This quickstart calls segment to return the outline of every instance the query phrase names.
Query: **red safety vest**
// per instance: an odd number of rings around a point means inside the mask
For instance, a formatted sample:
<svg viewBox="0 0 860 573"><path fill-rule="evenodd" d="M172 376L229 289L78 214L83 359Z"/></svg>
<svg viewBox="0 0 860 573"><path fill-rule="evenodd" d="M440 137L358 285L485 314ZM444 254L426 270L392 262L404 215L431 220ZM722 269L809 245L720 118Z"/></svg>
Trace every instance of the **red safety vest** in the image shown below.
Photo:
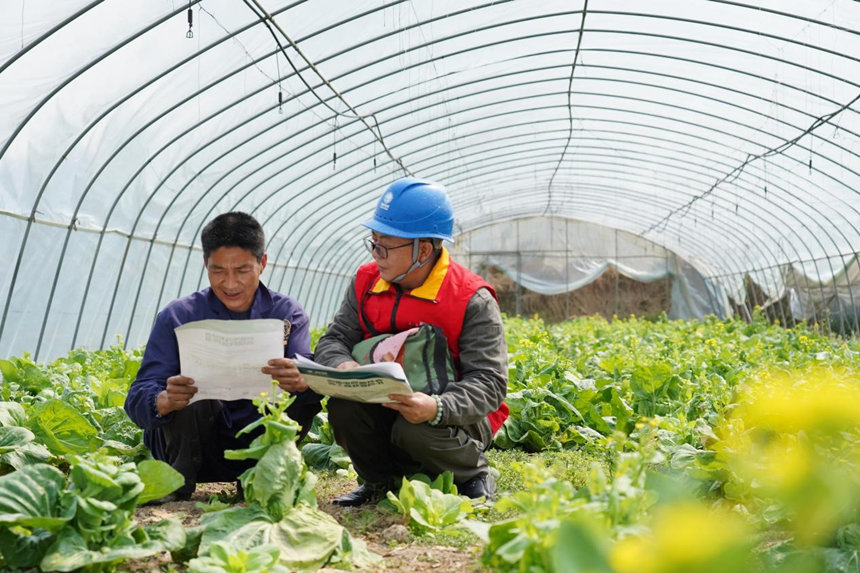
<svg viewBox="0 0 860 573"><path fill-rule="evenodd" d="M358 269L355 282L355 289L359 310L359 319L365 338L384 333L400 332L427 323L441 328L447 339L448 346L459 376L460 372L459 343L463 320L468 303L478 289L486 288L496 297L495 290L479 276L450 259L447 249L443 248L439 259L422 285L410 291L401 291L380 277L376 263L368 263ZM503 401L499 409L489 414L488 418L494 435L508 417L509 408Z"/></svg>

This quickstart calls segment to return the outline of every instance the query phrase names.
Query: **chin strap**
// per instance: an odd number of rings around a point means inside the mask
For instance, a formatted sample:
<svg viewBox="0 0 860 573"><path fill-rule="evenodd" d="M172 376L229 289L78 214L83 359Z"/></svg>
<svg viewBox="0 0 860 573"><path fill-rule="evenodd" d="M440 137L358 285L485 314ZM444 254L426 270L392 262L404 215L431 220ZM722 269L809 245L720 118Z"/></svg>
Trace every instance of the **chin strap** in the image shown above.
<svg viewBox="0 0 860 573"><path fill-rule="evenodd" d="M413 239L412 260L413 261L410 267L403 273L392 279L390 282L397 283L402 280L415 269L423 267L435 257L429 257L423 262L418 262L418 256L420 243L420 239L416 238Z"/></svg>

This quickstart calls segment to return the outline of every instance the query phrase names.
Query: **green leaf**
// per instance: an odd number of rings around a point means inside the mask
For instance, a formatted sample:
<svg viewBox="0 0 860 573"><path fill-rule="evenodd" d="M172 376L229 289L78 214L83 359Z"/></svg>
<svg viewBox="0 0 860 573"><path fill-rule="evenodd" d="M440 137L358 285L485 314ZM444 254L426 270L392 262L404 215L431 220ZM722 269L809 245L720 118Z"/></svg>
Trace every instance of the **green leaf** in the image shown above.
<svg viewBox="0 0 860 573"><path fill-rule="evenodd" d="M43 445L35 442L29 442L21 445L15 448L0 454L0 467L4 466L8 466L14 469L20 469L27 465L39 463L48 462L53 457L49 450Z"/></svg>
<svg viewBox="0 0 860 573"><path fill-rule="evenodd" d="M26 428L17 426L0 426L0 454L14 450L31 442L35 439L35 435L31 431Z"/></svg>
<svg viewBox="0 0 860 573"><path fill-rule="evenodd" d="M16 402L11 402L5 401L0 403L0 426L15 426L28 427L28 418L22 405Z"/></svg>
<svg viewBox="0 0 860 573"><path fill-rule="evenodd" d="M137 503L142 505L147 502L164 496L185 485L183 475L163 461L155 460L143 460L137 466L137 470L144 487L138 498Z"/></svg>
<svg viewBox="0 0 860 573"><path fill-rule="evenodd" d="M2 374L3 379L10 382L16 382L20 380L19 370L17 366L12 360L0 359L0 374Z"/></svg>
<svg viewBox="0 0 860 573"><path fill-rule="evenodd" d="M421 479L408 480L403 478L399 493L395 495L391 492L386 493L388 500L399 513L409 516L412 524L421 530L430 531L438 531L453 526L470 514L474 511L471 502L458 495L444 492L431 486L428 482ZM433 481L440 486L446 485L450 478Z"/></svg>
<svg viewBox="0 0 860 573"><path fill-rule="evenodd" d="M345 529L327 514L303 503L289 510L282 520L274 522L266 518L260 509L245 508L241 511L226 510L212 514L205 514L201 521L207 526L201 541L200 552L205 555L215 543L224 542L238 550L247 550L260 545L275 545L280 551L279 564L296 571L315 571L327 563L337 554L346 550L344 539Z"/></svg>
<svg viewBox="0 0 860 573"><path fill-rule="evenodd" d="M103 445L118 450L133 451L133 449L142 446L142 430L131 421L122 407L112 407L90 411L100 428ZM118 442L124 445L111 443Z"/></svg>
<svg viewBox="0 0 860 573"><path fill-rule="evenodd" d="M17 471L0 477L0 524L7 526L18 525L26 527L37 527L52 531L57 531L74 516L75 508L72 502L64 503L63 493L66 482L64 474L52 466L45 464L35 464L26 466Z"/></svg>
<svg viewBox="0 0 860 573"><path fill-rule="evenodd" d="M19 533L15 528L9 529L0 527L0 556L5 567L4 571L11 569L17 570L33 568L37 566L54 539L53 533L43 529L29 530Z"/></svg>
<svg viewBox="0 0 860 573"><path fill-rule="evenodd" d="M114 479L118 469L116 466L106 467L92 459L85 457L77 457L73 459L70 475L76 485L81 491L96 492L107 490L109 498L121 494L122 488Z"/></svg>
<svg viewBox="0 0 860 573"><path fill-rule="evenodd" d="M634 369L631 374L630 385L637 397L643 398L661 393L670 381L672 374L672 369L670 365L661 362L653 364L640 366Z"/></svg>
<svg viewBox="0 0 860 573"><path fill-rule="evenodd" d="M36 393L51 386L52 381L41 368L37 365L26 354L22 357L17 357L10 360L0 360L0 373L5 381L18 383L26 392Z"/></svg>
<svg viewBox="0 0 860 573"><path fill-rule="evenodd" d="M98 445L98 431L90 422L72 407L56 399L52 399L37 406L31 418L31 428L39 439L43 443L56 455L63 455L68 453L82 454L95 450Z"/></svg>
<svg viewBox="0 0 860 573"><path fill-rule="evenodd" d="M181 522L175 519L167 519L153 526L138 529L139 537L121 536L114 539L111 544L90 549L80 533L70 528L66 528L61 531L53 545L49 548L40 565L41 569L47 571L72 571L98 564L108 564L133 559L142 559L166 551L177 549L185 543L185 533Z"/></svg>
<svg viewBox="0 0 860 573"><path fill-rule="evenodd" d="M210 547L209 553L189 561L188 573L288 573L288 569L278 564L280 550L276 545L266 544L254 547L248 550L237 550L225 543L219 542Z"/></svg>
<svg viewBox="0 0 860 573"><path fill-rule="evenodd" d="M112 440L104 440L99 450L107 455L117 456L129 459L146 458L149 454L149 450L141 440L136 445L132 446L125 443Z"/></svg>
<svg viewBox="0 0 860 573"><path fill-rule="evenodd" d="M599 530L597 525L589 525L585 518L578 521L567 521L562 524L554 549L555 570L573 573L614 573L613 567L609 564L607 556L610 536L607 530Z"/></svg>
<svg viewBox="0 0 860 573"><path fill-rule="evenodd" d="M301 449L302 455L307 465L314 470L329 471L335 471L341 468L347 468L351 462L347 454L341 447L336 444L314 443L307 443Z"/></svg>
<svg viewBox="0 0 860 573"><path fill-rule="evenodd" d="M290 508L303 499L315 503L312 489L316 479L314 475L306 473L301 456L293 441L284 441L272 445L252 470L253 474L250 486L246 486L246 496L258 502L269 510L273 518L278 519Z"/></svg>

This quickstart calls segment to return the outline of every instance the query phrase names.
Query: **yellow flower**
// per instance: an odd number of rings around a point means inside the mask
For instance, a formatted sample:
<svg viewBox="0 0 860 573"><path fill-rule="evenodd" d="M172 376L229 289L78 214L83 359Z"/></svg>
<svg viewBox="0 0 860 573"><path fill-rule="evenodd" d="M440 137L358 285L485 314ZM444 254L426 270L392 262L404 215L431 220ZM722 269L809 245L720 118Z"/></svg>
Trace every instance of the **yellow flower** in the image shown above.
<svg viewBox="0 0 860 573"><path fill-rule="evenodd" d="M748 490L745 495L784 511L796 542L802 545L813 545L831 536L837 526L860 508L859 471L860 451L856 433L860 423L860 378L856 373L817 367L802 371L762 373L738 397L738 406L717 433L724 438L714 446L723 455L735 477Z"/></svg>
<svg viewBox="0 0 860 573"><path fill-rule="evenodd" d="M613 549L610 555L610 564L617 573L652 573L657 571L656 556L645 538L639 537L627 537L619 541Z"/></svg>
<svg viewBox="0 0 860 573"><path fill-rule="evenodd" d="M823 430L835 433L844 430L850 430L860 426L860 382L855 374L835 372L819 367L806 373L776 373L770 381L764 374L760 376L760 383L751 385L738 401L741 405L735 414L743 419L748 427L756 427L781 432L815 431Z"/></svg>
<svg viewBox="0 0 860 573"><path fill-rule="evenodd" d="M618 573L676 573L685 572L736 571L742 570L750 549L751 527L739 516L725 510L708 508L696 501L687 501L661 507L657 510L651 532L645 536L622 539L613 548L610 555L610 563Z"/></svg>
<svg viewBox="0 0 860 573"><path fill-rule="evenodd" d="M769 439L762 445L747 452L747 456L740 459L739 469L750 481L770 490L771 494L784 495L803 486L813 471L815 463L811 449L807 442L800 442L792 435L779 435Z"/></svg>
<svg viewBox="0 0 860 573"><path fill-rule="evenodd" d="M745 545L748 534L748 525L738 517L725 511L711 511L699 503L689 502L669 507L658 515L655 524L655 549L662 559L681 566L690 566L689 571L695 571L695 564L705 564L722 554L727 550L739 545Z"/></svg>

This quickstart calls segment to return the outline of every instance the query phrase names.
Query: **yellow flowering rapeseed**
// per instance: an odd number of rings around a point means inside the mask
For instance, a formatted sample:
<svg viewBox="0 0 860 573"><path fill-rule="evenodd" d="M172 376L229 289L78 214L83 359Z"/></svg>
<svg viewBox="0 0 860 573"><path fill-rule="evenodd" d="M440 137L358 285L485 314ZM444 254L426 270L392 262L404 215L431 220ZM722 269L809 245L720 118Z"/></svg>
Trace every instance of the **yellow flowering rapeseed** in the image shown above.
<svg viewBox="0 0 860 573"><path fill-rule="evenodd" d="M726 489L752 511L779 507L795 540L802 545L814 545L832 536L836 529L860 509L860 376L855 372L816 367L796 372L773 371L770 376L759 376L740 393L735 409L719 430L722 440L715 446L732 472L732 484Z"/></svg>
<svg viewBox="0 0 860 573"><path fill-rule="evenodd" d="M656 512L651 530L647 535L624 538L615 545L610 554L610 564L617 573L712 573L745 570L750 550L751 528L743 518L721 508L711 509L698 502L692 500L663 506Z"/></svg>

